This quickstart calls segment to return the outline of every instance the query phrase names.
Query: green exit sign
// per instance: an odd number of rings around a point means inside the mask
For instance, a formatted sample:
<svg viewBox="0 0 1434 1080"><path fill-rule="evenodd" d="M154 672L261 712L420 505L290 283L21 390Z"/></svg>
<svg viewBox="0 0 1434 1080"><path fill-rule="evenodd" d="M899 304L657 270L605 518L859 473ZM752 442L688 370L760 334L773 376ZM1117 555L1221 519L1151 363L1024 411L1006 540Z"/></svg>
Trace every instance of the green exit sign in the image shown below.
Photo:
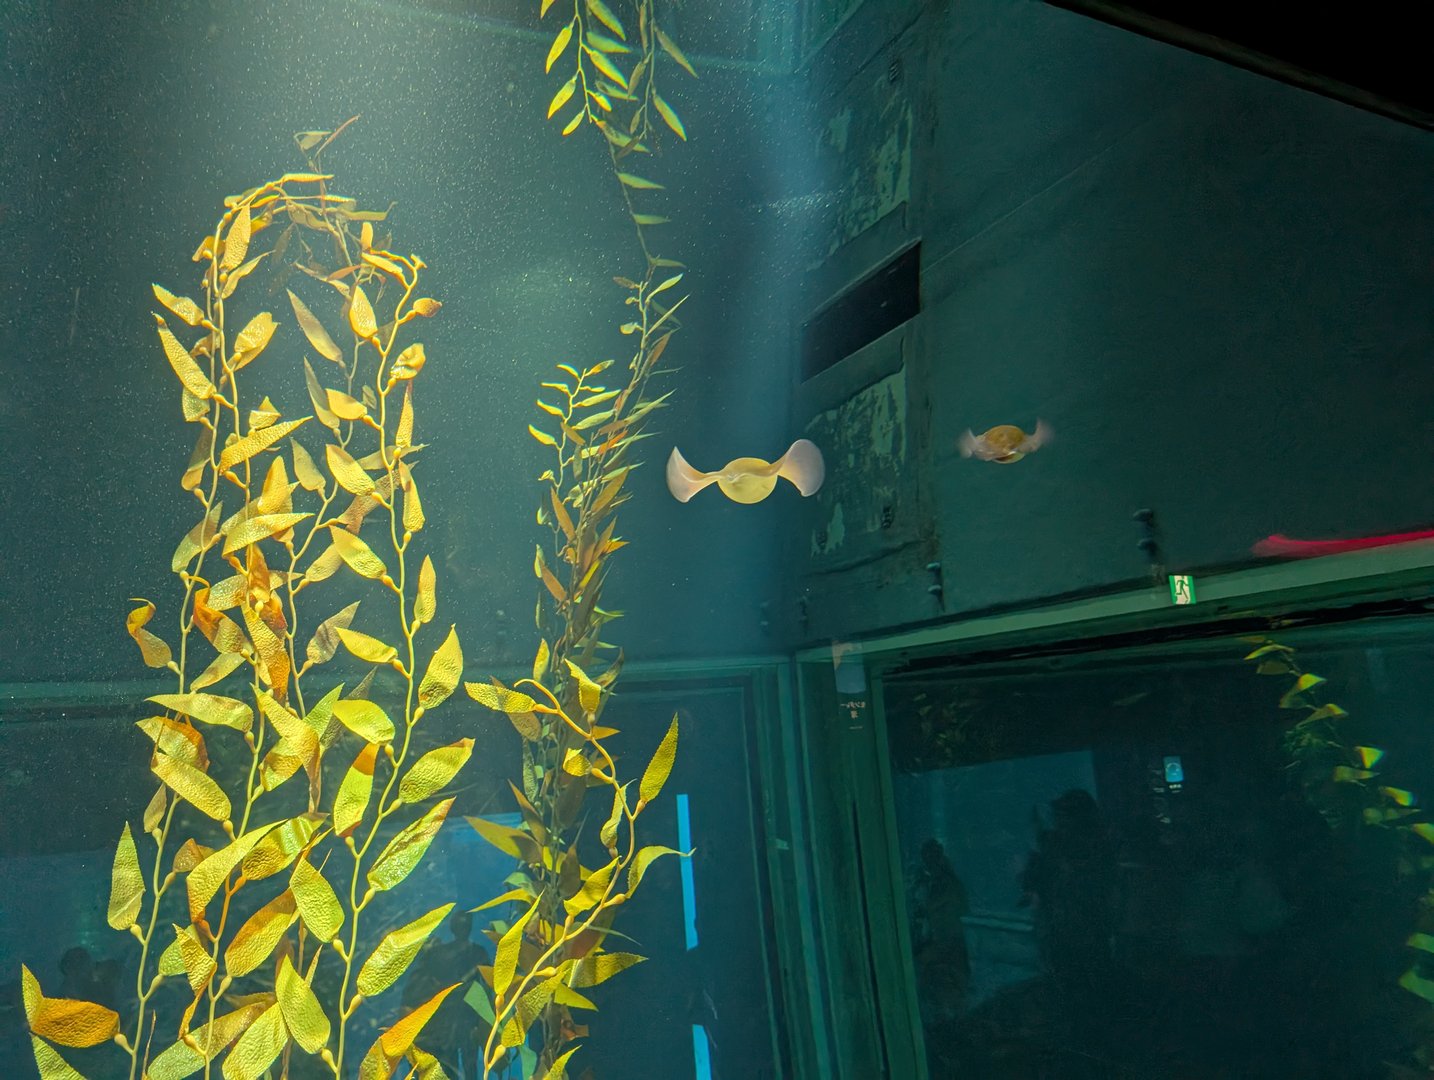
<svg viewBox="0 0 1434 1080"><path fill-rule="evenodd" d="M1196 600L1193 577L1189 575L1170 575L1168 581L1172 603L1181 606L1194 604Z"/></svg>

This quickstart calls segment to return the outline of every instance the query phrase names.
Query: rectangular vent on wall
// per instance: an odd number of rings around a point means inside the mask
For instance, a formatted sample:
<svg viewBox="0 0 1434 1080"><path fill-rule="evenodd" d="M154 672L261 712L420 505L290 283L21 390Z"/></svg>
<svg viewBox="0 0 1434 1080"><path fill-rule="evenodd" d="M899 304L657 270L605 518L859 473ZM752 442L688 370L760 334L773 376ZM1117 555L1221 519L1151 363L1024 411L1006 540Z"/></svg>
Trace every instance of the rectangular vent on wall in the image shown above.
<svg viewBox="0 0 1434 1080"><path fill-rule="evenodd" d="M818 310L801 328L801 377L804 382L827 369L920 313L920 246L919 241L899 253Z"/></svg>

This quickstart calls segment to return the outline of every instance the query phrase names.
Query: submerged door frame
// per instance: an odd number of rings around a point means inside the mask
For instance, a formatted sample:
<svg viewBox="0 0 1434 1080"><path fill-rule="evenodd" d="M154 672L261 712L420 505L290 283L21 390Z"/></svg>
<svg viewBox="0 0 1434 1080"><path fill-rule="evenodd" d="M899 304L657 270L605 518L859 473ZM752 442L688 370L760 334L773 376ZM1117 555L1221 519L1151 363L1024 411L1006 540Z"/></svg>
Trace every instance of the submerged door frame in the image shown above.
<svg viewBox="0 0 1434 1080"><path fill-rule="evenodd" d="M781 766L802 772L803 816L809 848L810 899L818 904L819 926L813 933L820 986L810 1017L825 1024L828 1058L821 1073L798 1069L793 1076L841 1080L928 1080L896 824L883 689L886 679L916 661L938 657L1007 661L1054 648L1093 653L1118 645L1234 634L1329 621L1434 610L1434 542L1421 542L1320 558L1263 565L1195 578L1195 605L1176 605L1165 580L1093 597L971 617L857 641L865 666L868 707L863 718L842 711L835 685L832 645L812 646L794 653L797 731L788 742ZM842 858L841 838L859 857Z"/></svg>

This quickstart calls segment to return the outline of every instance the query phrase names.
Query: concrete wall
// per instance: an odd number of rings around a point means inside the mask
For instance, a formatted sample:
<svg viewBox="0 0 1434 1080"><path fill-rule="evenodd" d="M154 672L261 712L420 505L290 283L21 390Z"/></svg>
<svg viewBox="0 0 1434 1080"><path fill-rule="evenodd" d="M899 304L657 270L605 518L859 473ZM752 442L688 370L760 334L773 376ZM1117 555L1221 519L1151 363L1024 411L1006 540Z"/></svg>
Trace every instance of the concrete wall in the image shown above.
<svg viewBox="0 0 1434 1080"><path fill-rule="evenodd" d="M922 315L796 390L796 421L825 441L838 474L805 517L790 556L803 570L790 598L794 634L810 641L1137 581L1148 572L1132 511L1154 508L1169 568L1188 571L1248 559L1251 543L1272 532L1318 537L1395 531L1434 522L1425 475L1434 442L1430 299L1434 286L1434 135L1030 0L866 2L809 57L815 167L841 195L825 222L826 252L802 283L809 312L907 243L922 241ZM955 444L960 431L1013 422L1029 430L1039 415L1055 428L1055 443L1012 467L962 460ZM943 566L945 606L928 594L930 561Z"/></svg>

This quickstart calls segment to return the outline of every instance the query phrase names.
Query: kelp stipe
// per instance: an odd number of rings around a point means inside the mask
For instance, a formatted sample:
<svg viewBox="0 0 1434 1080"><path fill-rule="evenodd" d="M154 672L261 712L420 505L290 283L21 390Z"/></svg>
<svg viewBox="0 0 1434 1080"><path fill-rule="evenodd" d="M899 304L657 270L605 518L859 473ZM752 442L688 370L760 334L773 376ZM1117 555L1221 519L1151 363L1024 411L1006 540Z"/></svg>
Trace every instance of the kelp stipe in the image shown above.
<svg viewBox="0 0 1434 1080"><path fill-rule="evenodd" d="M486 989L475 982L466 998L490 1026L481 1056L487 1075L505 1075L514 1056L520 1075L562 1080L587 1026L575 1022L572 1010L597 1007L583 992L644 959L634 953L603 948L619 908L633 895L653 861L676 850L637 842L637 818L659 795L674 765L679 734L675 716L632 793L632 779L622 779L609 746L617 732L599 722L622 666L622 652L601 639L605 625L622 614L600 606L610 557L626 543L616 535L616 514L647 423L669 395L651 396L649 386L677 324L682 264L655 254L649 232L669 219L636 204L664 186L630 170L625 159L649 153L662 124L685 141L685 125L657 89L660 58L696 74L680 49L658 25L652 0L635 0L635 36L601 0L573 3L571 20L557 33L545 61L549 72L575 41L573 73L551 99L547 116L557 117L578 94L577 108L561 131L567 137L588 120L603 134L615 181L636 231L645 267L639 278L615 277L630 309L617 329L634 342L625 380L612 381L613 359L586 366L559 364L536 404L541 413L528 433L551 454L536 518L551 531L551 546L538 546L532 570L540 583L536 622L541 637L530 676L509 687L496 680L465 685L474 699L509 716L522 740L522 787L512 787L522 821L515 829L477 818L468 819L485 839L521 863L509 891L482 906L512 904L519 915L492 923L488 934L498 946ZM592 787L611 794L598 838L608 861L596 867L582 866L577 849L577 825ZM527 1046L534 1027L540 1047L536 1053ZM555 0L541 0L540 14L547 15Z"/></svg>
<svg viewBox="0 0 1434 1080"><path fill-rule="evenodd" d="M471 756L468 738L414 757L416 724L454 692L462 675L458 635L424 630L436 615L436 575L430 558L415 568L412 543L426 521L417 483L413 383L425 367L425 346L409 339L410 323L437 314L441 305L419 290L424 261L397 253L373 228L386 217L331 192L316 159L337 132L305 132L296 137L311 166L225 200L225 212L192 257L203 268L197 300L154 285L160 346L179 383L182 414L200 433L180 484L199 501L202 514L171 557L180 592L174 646L150 629L157 605L142 600L126 623L148 666L175 674L175 691L149 699L155 710L137 726L153 741L152 769L161 784L143 814L141 829L155 844L145 857L126 823L114 857L108 922L139 940L138 1012L129 1035L119 1032L119 1016L99 1005L45 998L29 969L23 971L25 1010L43 1080L71 1080L78 1075L52 1046L92 1046L112 1038L130 1058L130 1075L169 1080L221 1072L225 1080L288 1076L294 1055L315 1055L335 1077L355 1074L348 1034L360 1006L395 983L453 904L405 914L367 957L355 956L360 923L374 900L403 883L421 861L453 802L433 800ZM261 386L280 361L270 345L280 321L264 310L241 323L239 289L267 259L281 286L295 266L319 282L310 301L288 292L295 320L326 374L304 361L311 414L288 419ZM450 987L393 1023L368 1049L357 1071L366 1080L388 1078L403 1058L426 1080L443 1072L414 1042ZM309 620L325 579L350 573L370 583L374 597ZM340 648L374 667L357 686L310 686ZM193 998L179 1016L154 1016L153 992L165 978L186 979ZM302 774L308 790L290 797L305 810L285 816L270 794ZM184 888L184 926L160 920L160 903L176 885ZM263 904L237 927L232 904L238 893L260 892ZM322 789L324 758L352 762L334 791ZM382 667L398 676L393 699L376 701L373 674ZM375 853L380 826L396 816L407 823ZM313 988L320 973L339 989L323 1001ZM337 298L337 316L319 316Z"/></svg>

